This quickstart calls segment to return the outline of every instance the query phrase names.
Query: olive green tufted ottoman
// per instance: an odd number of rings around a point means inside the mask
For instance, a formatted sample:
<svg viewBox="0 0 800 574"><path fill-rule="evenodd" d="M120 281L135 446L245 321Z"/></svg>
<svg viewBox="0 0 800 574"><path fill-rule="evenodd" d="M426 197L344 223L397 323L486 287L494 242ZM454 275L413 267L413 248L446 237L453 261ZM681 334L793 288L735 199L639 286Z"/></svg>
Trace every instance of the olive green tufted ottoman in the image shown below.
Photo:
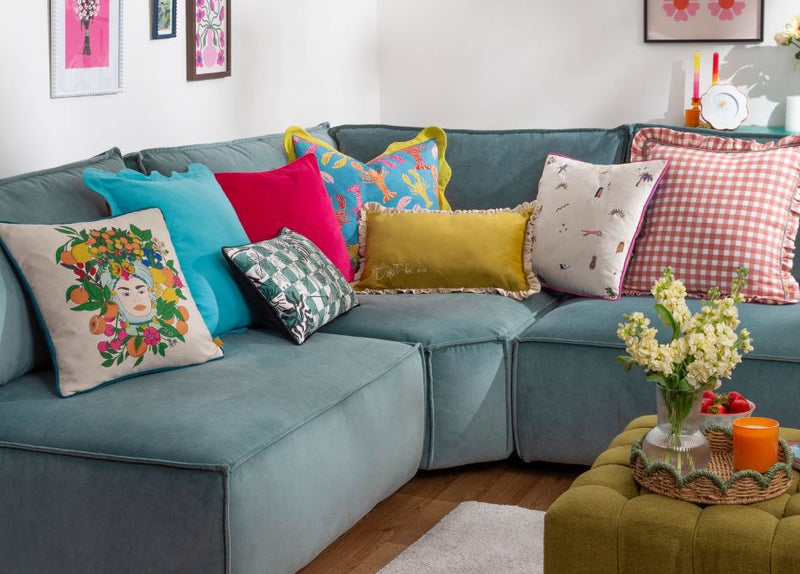
<svg viewBox="0 0 800 574"><path fill-rule="evenodd" d="M795 471L789 492L775 499L750 505L714 506L704 507L650 493L635 482L629 464L631 443L642 436L656 424L655 416L635 418L596 460L591 469L577 478L571 487L552 504L545 517L544 550L545 574L710 574L800 574L800 495L798 491L799 474ZM781 437L789 441L800 441L800 430L782 429Z"/></svg>

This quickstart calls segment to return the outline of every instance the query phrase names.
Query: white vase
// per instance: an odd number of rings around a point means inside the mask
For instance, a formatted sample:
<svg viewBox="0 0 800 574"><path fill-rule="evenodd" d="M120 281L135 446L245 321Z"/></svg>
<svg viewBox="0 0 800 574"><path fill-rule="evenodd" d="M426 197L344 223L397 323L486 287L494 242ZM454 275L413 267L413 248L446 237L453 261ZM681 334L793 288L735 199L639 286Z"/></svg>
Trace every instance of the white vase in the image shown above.
<svg viewBox="0 0 800 574"><path fill-rule="evenodd" d="M786 106L785 129L787 132L796 133L800 133L800 96L787 96L786 101Z"/></svg>

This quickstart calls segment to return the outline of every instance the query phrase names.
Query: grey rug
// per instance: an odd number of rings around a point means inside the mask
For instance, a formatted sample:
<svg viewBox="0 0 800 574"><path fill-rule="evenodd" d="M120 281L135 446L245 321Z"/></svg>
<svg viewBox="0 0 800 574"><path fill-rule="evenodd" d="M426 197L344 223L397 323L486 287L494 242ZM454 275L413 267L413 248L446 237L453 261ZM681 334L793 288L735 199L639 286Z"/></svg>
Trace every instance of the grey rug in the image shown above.
<svg viewBox="0 0 800 574"><path fill-rule="evenodd" d="M424 535L381 570L379 574L412 574L445 573L449 574L486 573L507 573L542 574L544 512L513 506L499 505L470 501L462 503Z"/></svg>

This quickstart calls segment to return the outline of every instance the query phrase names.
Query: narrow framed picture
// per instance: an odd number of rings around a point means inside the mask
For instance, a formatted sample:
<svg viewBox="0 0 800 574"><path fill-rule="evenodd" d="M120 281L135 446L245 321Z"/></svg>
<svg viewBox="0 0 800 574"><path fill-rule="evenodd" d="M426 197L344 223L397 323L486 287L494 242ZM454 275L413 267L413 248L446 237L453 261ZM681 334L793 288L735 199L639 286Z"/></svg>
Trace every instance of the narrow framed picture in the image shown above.
<svg viewBox="0 0 800 574"><path fill-rule="evenodd" d="M116 93L122 91L122 0L50 0L51 50L51 97L55 98Z"/></svg>
<svg viewBox="0 0 800 574"><path fill-rule="evenodd" d="M231 0L186 0L187 71L187 81L196 81L231 76L231 52L230 23L231 15L230 8Z"/></svg>
<svg viewBox="0 0 800 574"><path fill-rule="evenodd" d="M159 39L172 38L176 36L176 28L177 0L152 0L153 5L152 20L152 30L151 39Z"/></svg>
<svg viewBox="0 0 800 574"><path fill-rule="evenodd" d="M732 42L759 43L763 41L764 16L764 0L644 0L644 42L713 42L728 43Z"/></svg>

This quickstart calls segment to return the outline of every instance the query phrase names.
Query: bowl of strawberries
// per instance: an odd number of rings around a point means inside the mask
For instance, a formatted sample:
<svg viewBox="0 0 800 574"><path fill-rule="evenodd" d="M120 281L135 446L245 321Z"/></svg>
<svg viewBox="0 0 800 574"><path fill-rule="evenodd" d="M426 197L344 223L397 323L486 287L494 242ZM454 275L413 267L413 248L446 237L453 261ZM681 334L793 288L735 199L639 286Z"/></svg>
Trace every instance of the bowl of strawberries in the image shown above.
<svg viewBox="0 0 800 574"><path fill-rule="evenodd" d="M716 426L731 429L734 420L752 416L755 409L755 404L736 391L725 394L717 394L707 389L703 394L700 418L700 429L704 430L712 426Z"/></svg>

